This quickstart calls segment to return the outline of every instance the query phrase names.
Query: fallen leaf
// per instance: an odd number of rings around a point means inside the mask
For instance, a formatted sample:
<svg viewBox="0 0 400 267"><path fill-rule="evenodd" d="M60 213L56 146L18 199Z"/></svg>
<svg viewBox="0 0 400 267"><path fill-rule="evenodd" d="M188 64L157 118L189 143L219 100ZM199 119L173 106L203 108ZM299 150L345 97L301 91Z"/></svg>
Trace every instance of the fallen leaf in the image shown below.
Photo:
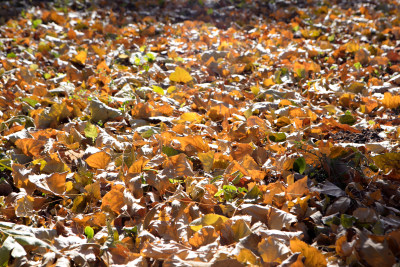
<svg viewBox="0 0 400 267"><path fill-rule="evenodd" d="M195 232L193 236L189 239L189 243L193 248L197 249L202 246L215 242L219 236L216 232L213 226L203 226L199 231Z"/></svg>
<svg viewBox="0 0 400 267"><path fill-rule="evenodd" d="M91 155L85 160L88 165L92 168L99 169L104 169L107 167L111 160L111 158L109 154L103 151L101 151Z"/></svg>
<svg viewBox="0 0 400 267"><path fill-rule="evenodd" d="M268 237L268 238L262 240L258 245L258 251L260 254L262 258L265 263L270 263L275 262L280 263L287 258L287 257L290 252L289 248L285 245L272 237Z"/></svg>
<svg viewBox="0 0 400 267"><path fill-rule="evenodd" d="M115 185L110 191L103 196L102 201L101 208L104 212L110 210L118 214L120 213L121 208L125 205L124 200L124 196L123 192L124 190L124 186L120 185Z"/></svg>
<svg viewBox="0 0 400 267"><path fill-rule="evenodd" d="M306 267L312 267L327 266L327 262L325 256L321 254L321 252L317 249L296 238L290 241L290 249L294 252L300 252L303 257L305 257L305 261L304 263Z"/></svg>
<svg viewBox="0 0 400 267"><path fill-rule="evenodd" d="M169 76L169 79L174 82L178 82L187 83L191 81L193 79L188 72L184 69L180 67L176 67L175 71Z"/></svg>
<svg viewBox="0 0 400 267"><path fill-rule="evenodd" d="M87 52L84 50L80 50L82 51L79 51L77 55L76 55L72 58L72 62L77 63L81 65L85 65L86 60L87 56Z"/></svg>
<svg viewBox="0 0 400 267"><path fill-rule="evenodd" d="M46 141L41 140L37 140L29 138L23 138L25 139L20 139L15 142L15 145L20 149L21 149L24 154L28 156L34 157L38 157L41 155L40 154L44 148L44 146L46 143Z"/></svg>

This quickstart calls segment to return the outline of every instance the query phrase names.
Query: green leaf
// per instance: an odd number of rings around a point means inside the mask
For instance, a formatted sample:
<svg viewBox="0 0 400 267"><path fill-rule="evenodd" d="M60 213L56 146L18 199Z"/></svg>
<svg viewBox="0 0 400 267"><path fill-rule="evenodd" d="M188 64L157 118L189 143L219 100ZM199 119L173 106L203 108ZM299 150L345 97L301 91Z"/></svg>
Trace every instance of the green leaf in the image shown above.
<svg viewBox="0 0 400 267"><path fill-rule="evenodd" d="M293 164L293 170L301 174L303 174L306 168L306 162L304 158L305 157L301 157L297 158Z"/></svg>
<svg viewBox="0 0 400 267"><path fill-rule="evenodd" d="M85 236L86 234L87 239L92 239L94 236L94 231L92 227L88 226L86 226L84 230Z"/></svg>
<svg viewBox="0 0 400 267"><path fill-rule="evenodd" d="M156 58L154 53L148 52L150 53L146 53L147 61L150 62L154 62Z"/></svg>
<svg viewBox="0 0 400 267"><path fill-rule="evenodd" d="M337 214L333 214L328 216L326 216L322 218L322 222L326 225L332 226L333 225L340 225L341 221L338 217L338 212Z"/></svg>
<svg viewBox="0 0 400 267"><path fill-rule="evenodd" d="M355 66L356 70L358 70L362 68L362 64L360 62L356 62L355 64L354 62L354 68Z"/></svg>
<svg viewBox="0 0 400 267"><path fill-rule="evenodd" d="M42 25L42 20L40 19L35 19L37 20L33 20L32 23L32 27L36 29L41 23Z"/></svg>
<svg viewBox="0 0 400 267"><path fill-rule="evenodd" d="M37 103L39 103L38 101L30 98L23 98L22 100L27 103L33 107L35 107Z"/></svg>
<svg viewBox="0 0 400 267"><path fill-rule="evenodd" d="M148 138L149 138L156 132L152 129L150 129L142 133L141 134L142 137L147 139Z"/></svg>
<svg viewBox="0 0 400 267"><path fill-rule="evenodd" d="M111 247L114 247L115 241L115 237L116 237L113 229L112 228L111 224L109 220L107 220L106 225L107 223L108 236L105 243L104 244L101 248L101 251L104 251Z"/></svg>
<svg viewBox="0 0 400 267"><path fill-rule="evenodd" d="M356 121L356 117L355 119L352 115L346 114L339 117L339 122L343 124L353 125Z"/></svg>
<svg viewBox="0 0 400 267"><path fill-rule="evenodd" d="M345 228L351 228L356 221L357 219L354 217L350 215L344 214L342 214L340 220L341 225Z"/></svg>
<svg viewBox="0 0 400 267"><path fill-rule="evenodd" d="M7 54L7 58L16 58L17 57L15 53L13 52Z"/></svg>
<svg viewBox="0 0 400 267"><path fill-rule="evenodd" d="M88 121L84 129L85 137L89 138L93 138L92 139L94 142L98 135L98 133L96 125L93 124L89 122Z"/></svg>
<svg viewBox="0 0 400 267"><path fill-rule="evenodd" d="M171 147L167 146L163 146L162 148L162 152L168 156L169 157L177 155L181 153L181 152Z"/></svg>
<svg viewBox="0 0 400 267"><path fill-rule="evenodd" d="M282 142L286 140L286 134L284 133L273 133L269 135L269 139L274 142Z"/></svg>
<svg viewBox="0 0 400 267"><path fill-rule="evenodd" d="M15 240L11 237L9 236L3 243L1 247L0 248L0 265L1 267L6 266L8 266L8 262L10 257L10 253L13 248L13 239L15 243Z"/></svg>

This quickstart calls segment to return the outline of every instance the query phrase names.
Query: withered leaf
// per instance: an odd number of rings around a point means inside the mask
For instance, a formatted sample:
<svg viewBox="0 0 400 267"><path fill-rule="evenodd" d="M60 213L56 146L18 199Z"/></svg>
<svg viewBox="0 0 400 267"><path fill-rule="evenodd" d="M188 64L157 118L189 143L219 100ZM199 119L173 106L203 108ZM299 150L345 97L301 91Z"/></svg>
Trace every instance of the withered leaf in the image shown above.
<svg viewBox="0 0 400 267"><path fill-rule="evenodd" d="M46 143L46 141L42 140L37 140L30 138L23 138L25 139L20 139L15 142L15 145L22 150L23 153L28 156L34 157L38 157L41 155L40 154L44 148L44 146Z"/></svg>
<svg viewBox="0 0 400 267"><path fill-rule="evenodd" d="M122 207L125 205L124 200L124 196L123 192L124 190L124 186L120 185L114 185L112 189L107 193L103 196L102 201L101 209L106 211L109 210L119 214Z"/></svg>

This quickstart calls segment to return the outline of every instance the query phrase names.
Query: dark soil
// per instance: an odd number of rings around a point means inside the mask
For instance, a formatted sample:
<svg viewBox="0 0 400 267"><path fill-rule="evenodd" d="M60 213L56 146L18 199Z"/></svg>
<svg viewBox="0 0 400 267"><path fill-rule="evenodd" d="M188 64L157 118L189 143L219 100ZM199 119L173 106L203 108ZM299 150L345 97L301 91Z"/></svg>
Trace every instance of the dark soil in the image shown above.
<svg viewBox="0 0 400 267"><path fill-rule="evenodd" d="M343 131L335 133L330 133L324 138L328 139L332 139L335 141L346 142L357 143L378 142L383 141L383 137L382 139L378 134L382 131L381 129L375 130L367 129L363 129L361 133L353 133L349 131Z"/></svg>

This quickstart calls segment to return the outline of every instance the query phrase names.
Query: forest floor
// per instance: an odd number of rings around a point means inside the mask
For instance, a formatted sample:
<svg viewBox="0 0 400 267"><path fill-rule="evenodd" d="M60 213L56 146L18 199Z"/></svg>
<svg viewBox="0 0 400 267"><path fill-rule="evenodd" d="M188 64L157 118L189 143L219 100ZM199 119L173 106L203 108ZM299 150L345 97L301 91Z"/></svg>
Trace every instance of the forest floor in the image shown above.
<svg viewBox="0 0 400 267"><path fill-rule="evenodd" d="M183 0L109 1L94 0L34 1L1 1L0 9L0 266L345 266L399 266L400 254L400 5L398 1L291 1Z"/></svg>

